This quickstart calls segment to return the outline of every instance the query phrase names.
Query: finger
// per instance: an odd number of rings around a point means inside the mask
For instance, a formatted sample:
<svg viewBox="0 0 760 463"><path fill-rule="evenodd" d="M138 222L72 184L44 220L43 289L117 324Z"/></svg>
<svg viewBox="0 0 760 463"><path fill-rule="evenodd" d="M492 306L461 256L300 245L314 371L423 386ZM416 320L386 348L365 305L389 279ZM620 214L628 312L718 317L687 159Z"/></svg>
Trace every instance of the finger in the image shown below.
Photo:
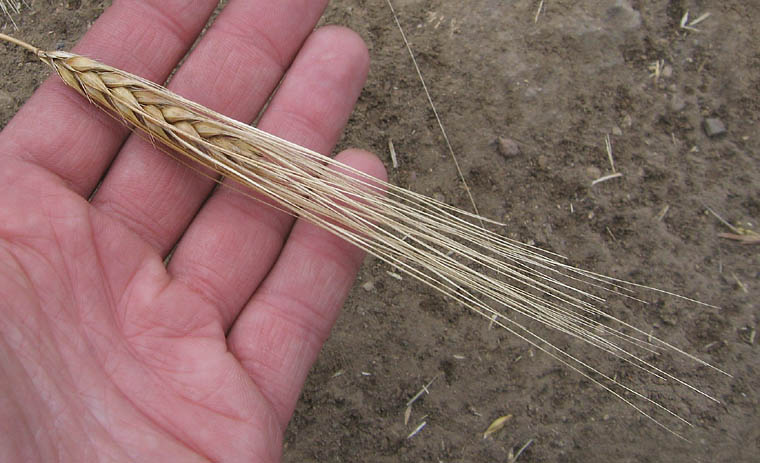
<svg viewBox="0 0 760 463"><path fill-rule="evenodd" d="M238 120L251 121L258 113L290 64L293 57L318 20L325 5L324 1L239 0L230 2L172 80L169 87L179 94ZM172 248L214 185L213 181L160 152L150 142L138 137L130 137L93 199L93 204L101 210L119 219L164 255Z"/></svg>
<svg viewBox="0 0 760 463"><path fill-rule="evenodd" d="M299 220L295 225L279 258L271 271L232 327L228 340L229 348L273 405L283 427L287 425L307 374L328 334L351 287L364 254L357 248L332 234L305 221ZM378 178L385 180L385 171L379 160L371 154L360 151L348 151L341 154L337 159Z"/></svg>
<svg viewBox="0 0 760 463"><path fill-rule="evenodd" d="M223 325L227 329L245 303L273 264L292 225L293 219L289 216L230 188L223 188L216 191L200 212L178 245L169 268L170 274L177 280L191 287L208 299L216 302ZM323 153L329 153L336 142L360 92L368 71L368 53L364 42L352 30L336 27L325 27L313 33L302 49L261 121L260 127L268 132Z"/></svg>
<svg viewBox="0 0 760 463"><path fill-rule="evenodd" d="M3 153L28 160L56 174L69 184L72 189L86 197L91 192L128 134L128 130L121 124L91 105L53 76L42 85L7 126L0 137ZM74 49L76 53L82 54L158 82L163 82L197 36L218 1L205 0L188 3L180 0L153 0L142 2L119 1L105 11ZM44 129L45 136L40 136L40 128Z"/></svg>

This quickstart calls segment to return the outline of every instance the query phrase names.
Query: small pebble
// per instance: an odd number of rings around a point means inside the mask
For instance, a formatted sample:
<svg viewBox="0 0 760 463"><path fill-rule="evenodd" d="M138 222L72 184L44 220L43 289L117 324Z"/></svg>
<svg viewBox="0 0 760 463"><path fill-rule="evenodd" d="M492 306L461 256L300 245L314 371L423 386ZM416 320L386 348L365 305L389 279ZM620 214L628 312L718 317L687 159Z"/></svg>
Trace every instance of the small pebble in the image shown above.
<svg viewBox="0 0 760 463"><path fill-rule="evenodd" d="M616 126L613 126L612 130L612 134L615 136L622 136L623 133L620 127Z"/></svg>
<svg viewBox="0 0 760 463"><path fill-rule="evenodd" d="M589 179L591 180L595 180L601 177L601 170L598 168L594 166L590 166L586 168L586 173Z"/></svg>
<svg viewBox="0 0 760 463"><path fill-rule="evenodd" d="M534 98L538 93L541 90L534 87L529 87L525 92L525 97L531 99L529 98Z"/></svg>
<svg viewBox="0 0 760 463"><path fill-rule="evenodd" d="M362 286L362 287L365 291L370 292L374 290L375 288L374 283L371 281L366 281Z"/></svg>
<svg viewBox="0 0 760 463"><path fill-rule="evenodd" d="M9 108L13 107L14 103L14 99L12 95L6 91L2 90L0 90L0 107Z"/></svg>
<svg viewBox="0 0 760 463"><path fill-rule="evenodd" d="M508 158L513 157L519 155L521 151L518 143L514 140L510 138L504 137L498 137L497 142L499 152L503 157Z"/></svg>
<svg viewBox="0 0 760 463"><path fill-rule="evenodd" d="M674 94L671 99L670 103L670 107L673 111L678 112L682 111L684 109L686 105L686 101L680 96L676 94Z"/></svg>
<svg viewBox="0 0 760 463"><path fill-rule="evenodd" d="M668 78L672 77L673 73L673 69L671 65L665 65L663 68L662 72L662 76L666 78Z"/></svg>
<svg viewBox="0 0 760 463"><path fill-rule="evenodd" d="M721 120L717 118L706 118L703 122L703 128L707 136L713 138L725 134L727 130L725 126Z"/></svg>

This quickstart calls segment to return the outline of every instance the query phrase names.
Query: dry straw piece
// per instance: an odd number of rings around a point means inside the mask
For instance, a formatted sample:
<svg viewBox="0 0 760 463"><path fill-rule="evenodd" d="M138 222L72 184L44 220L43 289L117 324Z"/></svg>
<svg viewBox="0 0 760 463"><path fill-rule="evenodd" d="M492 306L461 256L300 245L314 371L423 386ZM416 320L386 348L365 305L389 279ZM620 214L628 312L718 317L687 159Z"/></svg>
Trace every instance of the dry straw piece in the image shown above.
<svg viewBox="0 0 760 463"><path fill-rule="evenodd" d="M277 208L318 225L391 265L397 273L410 276L451 298L589 379L669 431L674 432L652 416L656 409L688 425L687 421L660 403L554 345L536 333L537 329L549 328L589 344L635 368L645 371L662 380L686 387L717 403L716 399L653 364L648 358L667 350L726 374L717 368L599 309L606 300L596 294L614 294L633 299L633 289L646 289L677 297L681 296L572 267L561 256L506 238L473 222L482 220L495 229L504 226L438 201L373 178L353 168L229 118L183 98L147 80L73 53L41 50L0 33L0 38L24 47L54 69L64 82L91 101L146 137L171 150L172 155L191 164L197 163L238 182L243 193L259 192L274 201Z"/></svg>

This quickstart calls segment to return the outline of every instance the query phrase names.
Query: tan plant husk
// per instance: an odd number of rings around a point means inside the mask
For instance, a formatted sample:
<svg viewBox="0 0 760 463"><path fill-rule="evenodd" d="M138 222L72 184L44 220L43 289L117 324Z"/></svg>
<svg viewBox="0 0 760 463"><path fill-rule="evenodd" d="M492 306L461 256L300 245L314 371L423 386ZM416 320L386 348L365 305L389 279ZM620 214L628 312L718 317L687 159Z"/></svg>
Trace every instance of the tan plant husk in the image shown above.
<svg viewBox="0 0 760 463"><path fill-rule="evenodd" d="M470 214L438 201L373 178L346 165L236 121L183 98L147 80L81 56L65 52L41 50L1 34L1 38L26 47L58 73L65 83L118 119L187 160L191 160L237 182L245 193L257 192L272 200L276 207L326 229L394 267L395 271L412 277L455 300L591 380L660 425L673 432L632 401L637 399L684 422L688 422L662 405L550 343L535 333L532 321L578 339L655 376L684 386L712 400L716 399L642 358L669 349L705 366L721 370L597 308L605 300L591 291L613 293L632 298L631 289L639 287L679 297L675 294L615 279L565 264L561 256L501 236L472 222L481 219L493 227L501 227L498 223Z"/></svg>

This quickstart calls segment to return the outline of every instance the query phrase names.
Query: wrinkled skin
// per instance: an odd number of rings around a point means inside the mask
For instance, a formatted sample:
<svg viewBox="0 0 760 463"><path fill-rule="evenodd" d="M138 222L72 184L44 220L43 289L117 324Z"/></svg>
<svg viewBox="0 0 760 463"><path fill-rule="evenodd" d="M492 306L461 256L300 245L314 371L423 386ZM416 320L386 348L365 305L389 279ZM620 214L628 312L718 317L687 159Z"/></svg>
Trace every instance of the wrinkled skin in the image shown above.
<svg viewBox="0 0 760 463"><path fill-rule="evenodd" d="M334 321L362 260L361 251L308 224L298 221L232 189L213 189L215 183L162 154L52 78L45 82L0 136L0 461L276 461L280 459L282 437L306 375ZM175 92L242 121L252 121L283 76L282 84L258 125L267 131L326 154L332 149L360 91L369 68L366 47L354 33L334 26L312 31L327 2L313 0L232 0L169 84ZM126 1L115 1L73 51L161 83L191 45L215 7L217 0ZM382 179L385 170L372 155L351 149L338 158ZM172 260L166 267L163 261L173 248Z"/></svg>

